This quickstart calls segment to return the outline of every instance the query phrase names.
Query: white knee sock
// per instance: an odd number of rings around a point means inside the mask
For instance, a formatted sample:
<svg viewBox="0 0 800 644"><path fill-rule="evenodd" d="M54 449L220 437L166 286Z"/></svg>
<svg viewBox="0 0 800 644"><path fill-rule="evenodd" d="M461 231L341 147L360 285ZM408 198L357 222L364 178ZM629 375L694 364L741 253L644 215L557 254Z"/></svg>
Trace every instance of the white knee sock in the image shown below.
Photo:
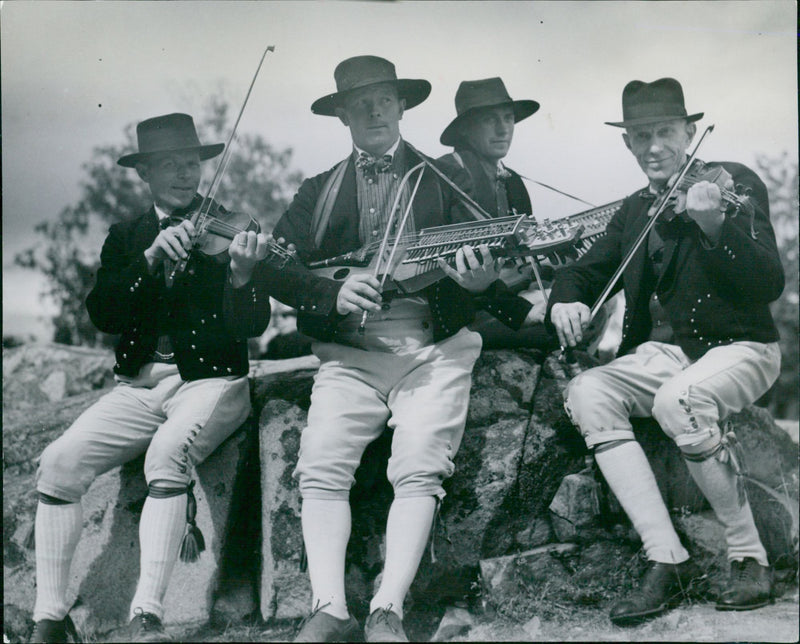
<svg viewBox="0 0 800 644"><path fill-rule="evenodd" d="M717 517L724 526L729 560L752 557L764 566L768 565L767 554L762 544L747 500L740 506L737 485L737 477L730 465L719 461L713 456L699 462L685 461L691 475L715 512Z"/></svg>
<svg viewBox="0 0 800 644"><path fill-rule="evenodd" d="M139 534L141 552L139 582L131 605L129 619L133 618L137 608L163 619L163 601L172 571L177 560L186 525L187 493L165 498L155 498L147 496L140 519Z"/></svg>
<svg viewBox="0 0 800 644"><path fill-rule="evenodd" d="M683 546L673 526L650 465L639 443L635 441L625 441L606 450L595 451L595 459L611 490L616 496L643 542L645 552L649 560L664 563L679 563L688 559L689 555Z"/></svg>
<svg viewBox="0 0 800 644"><path fill-rule="evenodd" d="M397 498L393 502L388 516L386 534L386 559L380 587L370 604L370 613L379 608L387 608L391 606L392 611L403 617L403 604L407 593L415 577L423 554L427 544L436 507L436 498L432 496L425 497Z"/></svg>
<svg viewBox="0 0 800 644"><path fill-rule="evenodd" d="M322 611L340 619L346 619L349 614L346 601L344 580L345 572L345 555L351 532L351 513L349 500L321 499L304 499L302 503L302 527L312 591L312 610L323 606Z"/></svg>
<svg viewBox="0 0 800 644"><path fill-rule="evenodd" d="M39 501L35 521L36 590L36 599L32 620L37 621L44 619L62 620L68 612L69 608L66 604L66 592L69 580L70 565L82 531L82 512L80 503L72 503L60 505L45 504Z"/></svg>

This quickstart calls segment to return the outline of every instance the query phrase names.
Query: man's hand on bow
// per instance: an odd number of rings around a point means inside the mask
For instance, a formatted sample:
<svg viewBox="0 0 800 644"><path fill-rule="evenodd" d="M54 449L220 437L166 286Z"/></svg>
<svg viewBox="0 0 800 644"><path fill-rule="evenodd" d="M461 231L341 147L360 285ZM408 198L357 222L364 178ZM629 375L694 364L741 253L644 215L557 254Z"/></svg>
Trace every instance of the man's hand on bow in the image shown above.
<svg viewBox="0 0 800 644"><path fill-rule="evenodd" d="M151 245L144 252L151 274L162 260L168 259L175 261L186 259L192 247L195 235L195 228L190 220L185 219L173 226L169 226L161 230Z"/></svg>
<svg viewBox="0 0 800 644"><path fill-rule="evenodd" d="M485 291L492 283L498 279L504 260L499 258L495 259L486 244L482 244L478 246L481 257L480 261L471 247L465 245L456 252L455 258L456 270L449 266L444 259L438 258L437 262L440 268L452 279L463 288L473 293L479 293Z"/></svg>
<svg viewBox="0 0 800 644"><path fill-rule="evenodd" d="M337 296L336 309L340 315L346 315L350 313L377 312L381 310L380 303L382 299L379 280L371 275L361 274L353 274L345 280Z"/></svg>
<svg viewBox="0 0 800 644"><path fill-rule="evenodd" d="M553 305L550 316L557 333L561 347L574 347L582 340L584 332L591 322L591 312L588 306L580 302L570 302L568 303L557 303Z"/></svg>

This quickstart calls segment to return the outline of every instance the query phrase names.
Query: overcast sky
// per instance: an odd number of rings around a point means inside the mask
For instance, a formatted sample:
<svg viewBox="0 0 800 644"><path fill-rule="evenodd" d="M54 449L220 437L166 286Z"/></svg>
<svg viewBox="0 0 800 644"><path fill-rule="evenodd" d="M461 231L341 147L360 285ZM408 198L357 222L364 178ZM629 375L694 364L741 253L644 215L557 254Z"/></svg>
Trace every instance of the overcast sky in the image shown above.
<svg viewBox="0 0 800 644"><path fill-rule="evenodd" d="M317 2L66 2L1 2L2 35L3 287L4 333L41 332L30 320L42 313L36 294L42 286L35 276L10 266L14 253L34 242L33 226L78 199L83 167L96 145L122 143L124 126L154 115L177 111L197 111L198 97L223 86L232 105L240 105L265 46L276 47L267 57L239 129L262 134L272 145L294 149L294 167L311 176L326 169L349 153L349 132L334 118L313 115L308 108L315 99L334 90L333 70L338 62L352 55L376 54L394 61L399 77L428 79L434 87L428 101L407 112L400 127L405 138L435 157L448 151L437 142L442 131L455 115L453 97L460 80L502 76L512 98L538 100L541 110L518 125L507 163L525 176L556 186L599 205L622 197L643 185L643 176L621 141L620 130L602 124L621 117L620 92L628 81L674 76L683 84L688 112L706 112L700 126L716 124L699 155L706 160L725 159L753 165L757 154L797 156L796 3L792 0L747 2L369 2L365 1ZM580 211L585 207L529 183L537 217L556 217Z"/></svg>

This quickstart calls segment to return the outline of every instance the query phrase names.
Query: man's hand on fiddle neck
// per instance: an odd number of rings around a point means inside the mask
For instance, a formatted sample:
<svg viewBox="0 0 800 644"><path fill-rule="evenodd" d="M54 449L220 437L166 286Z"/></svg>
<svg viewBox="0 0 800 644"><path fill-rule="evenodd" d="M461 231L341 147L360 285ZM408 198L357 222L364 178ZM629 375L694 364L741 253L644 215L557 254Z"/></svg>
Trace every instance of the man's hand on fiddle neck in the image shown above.
<svg viewBox="0 0 800 644"><path fill-rule="evenodd" d="M230 258L231 283L236 289L249 282L256 264L266 258L271 237L263 233L257 233L253 231L243 231L234 236L228 250Z"/></svg>

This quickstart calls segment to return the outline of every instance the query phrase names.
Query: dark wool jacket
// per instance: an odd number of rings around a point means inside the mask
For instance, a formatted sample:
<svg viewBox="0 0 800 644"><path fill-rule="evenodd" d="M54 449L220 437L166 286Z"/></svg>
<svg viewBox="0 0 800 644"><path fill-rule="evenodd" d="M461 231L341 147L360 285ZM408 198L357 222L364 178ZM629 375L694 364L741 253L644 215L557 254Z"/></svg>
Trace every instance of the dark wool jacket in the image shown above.
<svg viewBox="0 0 800 644"><path fill-rule="evenodd" d="M143 364L150 362L160 334L170 335L180 376L187 381L220 376L243 376L249 372L247 337L261 334L268 324L270 311L268 298L259 296L254 290L239 289L239 296L228 295L234 310L233 302L245 302L248 308L258 309L258 315L250 315L245 322L237 316L224 316L223 311L224 291L232 289L227 278L228 264L193 252L186 271L170 289L166 289L163 265L150 276L144 253L159 233L158 217L153 207L137 218L112 225L102 249L96 284L85 301L91 320L100 331L120 336L116 348L115 373L135 378Z"/></svg>
<svg viewBox="0 0 800 644"><path fill-rule="evenodd" d="M463 162L463 166L452 152L437 159L444 168L451 170L462 168L469 174L472 187L472 197L481 207L494 217L507 217L509 213L499 213L493 185L475 153L469 149L457 148L456 151ZM519 330L534 304L507 290L502 282L498 281L491 289L475 298L476 306L488 312L513 330ZM510 210L521 215L532 215L532 208L530 198L519 174L507 167L511 176L506 181L506 193Z"/></svg>
<svg viewBox="0 0 800 644"><path fill-rule="evenodd" d="M275 238L282 237L297 247L299 259L305 263L332 257L360 248L362 244L359 238L359 216L354 161L350 155L327 228L319 246L315 244L312 220L315 207L327 180L336 167L303 182L289 207L272 232ZM336 312L336 300L342 283L323 277L313 275L305 279L312 295L298 305L298 328L301 332L323 341L336 341L339 323L344 318ZM457 194L430 169L426 169L413 202L414 219L417 229L474 220L462 207ZM437 342L454 334L473 320L475 309L473 297L449 278L444 278L419 292L427 297L433 319L434 338ZM420 156L407 144L401 141L407 170L420 162ZM463 171L456 173L446 172L455 184L469 193L468 177Z"/></svg>
<svg viewBox="0 0 800 644"><path fill-rule="evenodd" d="M779 338L768 305L780 295L784 286L784 275L769 217L767 188L753 171L738 163L716 162L707 165L721 166L730 173L736 185L750 191L755 213L752 221L747 213L727 213L719 240L712 248L696 224L683 215L656 225L665 243L662 278L657 281L645 242L635 254L614 291L624 288L626 307L619 355L623 355L648 339L652 326L649 303L652 292L656 292L674 331L674 340L692 361L698 359L713 347L739 341L774 342ZM554 303L580 301L591 307L647 222L652 199L646 189L625 198L621 209L612 219L603 238L599 239L577 263L558 272L550 297L547 322ZM670 218L666 211L660 217Z"/></svg>

